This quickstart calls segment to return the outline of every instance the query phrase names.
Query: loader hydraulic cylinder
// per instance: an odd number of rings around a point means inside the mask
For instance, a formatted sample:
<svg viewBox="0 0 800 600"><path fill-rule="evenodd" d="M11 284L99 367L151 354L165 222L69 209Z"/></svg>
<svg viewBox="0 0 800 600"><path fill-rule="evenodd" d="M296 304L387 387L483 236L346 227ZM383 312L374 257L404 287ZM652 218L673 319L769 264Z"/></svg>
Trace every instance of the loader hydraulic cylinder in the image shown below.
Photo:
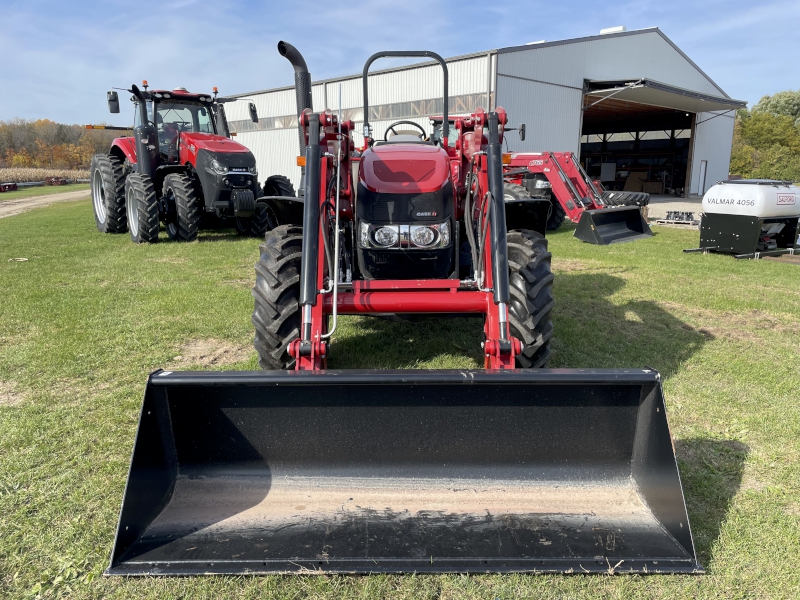
<svg viewBox="0 0 800 600"><path fill-rule="evenodd" d="M495 304L507 304L509 300L509 288L507 247L506 238L506 222L504 198L502 164L502 148L499 138L499 119L496 111L488 114L488 148L487 152L488 170L488 183L491 194L490 214L492 259L493 297Z"/></svg>
<svg viewBox="0 0 800 600"><path fill-rule="evenodd" d="M319 115L311 113L308 127L309 135L309 141L306 151L306 180L308 192L304 203L303 226L303 236L301 274L300 305L310 307L316 305L317 299L317 273L319 222L319 196L322 177L321 164L322 149L319 142L320 136L320 122ZM306 337L304 332L303 341L309 341ZM309 324L305 323L306 329Z"/></svg>

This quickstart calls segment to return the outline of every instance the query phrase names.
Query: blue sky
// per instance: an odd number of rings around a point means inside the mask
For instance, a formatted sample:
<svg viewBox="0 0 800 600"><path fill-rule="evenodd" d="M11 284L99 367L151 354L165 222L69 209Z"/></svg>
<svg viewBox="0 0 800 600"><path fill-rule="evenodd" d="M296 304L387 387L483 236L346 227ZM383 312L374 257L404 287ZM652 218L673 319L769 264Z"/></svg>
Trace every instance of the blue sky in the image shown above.
<svg viewBox="0 0 800 600"><path fill-rule="evenodd" d="M0 0L0 79L6 87L0 105L0 121L12 118L47 118L61 122L129 124L129 110L114 116L107 114L104 92L112 87L126 87L145 78L156 87L169 88L181 85L191 90L208 90L216 84L223 94L246 92L293 84L292 68L275 50L281 38L296 45L306 57L313 80L360 72L366 57L381 49L431 49L446 57L544 39L551 41L597 34L602 27L625 25L629 30L657 26L732 97L754 103L763 95L800 87L800 53L797 42L800 31L800 0L756 3L738 0L708 1L563 2L446 0L346 0L342 2L265 2L217 0L89 0L80 2Z"/></svg>

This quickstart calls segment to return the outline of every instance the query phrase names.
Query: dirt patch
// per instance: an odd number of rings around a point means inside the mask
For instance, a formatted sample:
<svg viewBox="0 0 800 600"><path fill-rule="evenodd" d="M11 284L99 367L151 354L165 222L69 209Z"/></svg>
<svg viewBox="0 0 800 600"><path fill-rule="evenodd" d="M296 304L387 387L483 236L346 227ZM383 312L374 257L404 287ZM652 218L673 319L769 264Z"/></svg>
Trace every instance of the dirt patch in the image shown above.
<svg viewBox="0 0 800 600"><path fill-rule="evenodd" d="M800 265L800 255L796 254L794 255L790 255L786 254L781 256L775 256L763 257L764 260L768 260L778 262Z"/></svg>
<svg viewBox="0 0 800 600"><path fill-rule="evenodd" d="M0 381L0 406L15 406L20 404L25 399L24 395L20 392L15 391L15 386L10 383L11 382Z"/></svg>
<svg viewBox="0 0 800 600"><path fill-rule="evenodd" d="M191 364L205 366L229 365L248 360L253 350L251 345L237 345L223 340L213 339L203 339L188 342L180 347L178 353L173 359L173 367L178 367L182 364Z"/></svg>
<svg viewBox="0 0 800 600"><path fill-rule="evenodd" d="M0 203L0 218L8 217L25 212L32 209L51 205L55 203L89 198L91 194L89 190L74 191L22 198L15 200L11 200Z"/></svg>

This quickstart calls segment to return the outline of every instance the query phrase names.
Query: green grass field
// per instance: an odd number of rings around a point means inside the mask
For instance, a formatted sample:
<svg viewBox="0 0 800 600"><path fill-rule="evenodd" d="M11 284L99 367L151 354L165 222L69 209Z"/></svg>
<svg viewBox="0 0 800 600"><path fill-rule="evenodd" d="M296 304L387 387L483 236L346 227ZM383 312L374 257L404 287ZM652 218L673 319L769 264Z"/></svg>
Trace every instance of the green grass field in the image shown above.
<svg viewBox="0 0 800 600"><path fill-rule="evenodd" d="M656 228L652 239L603 248L577 242L566 227L549 237L555 274L555 336L551 367L654 367L664 375L664 389L692 527L705 576L303 576L124 579L101 576L108 562L146 377L155 368L253 369L250 290L259 241L225 233L201 233L198 243L134 246L127 235L102 235L96 231L89 200L61 204L0 220L0 597L133 598L538 598L800 598L800 265L766 261L736 261L730 257L681 253L699 242L696 231ZM481 323L459 319L410 324L346 317L333 345L331 368L479 368Z"/></svg>
<svg viewBox="0 0 800 600"><path fill-rule="evenodd" d="M47 195L55 193L61 193L85 190L90 190L90 184L71 184L62 186L48 186L24 188L14 191L0 193L0 202L25 198Z"/></svg>

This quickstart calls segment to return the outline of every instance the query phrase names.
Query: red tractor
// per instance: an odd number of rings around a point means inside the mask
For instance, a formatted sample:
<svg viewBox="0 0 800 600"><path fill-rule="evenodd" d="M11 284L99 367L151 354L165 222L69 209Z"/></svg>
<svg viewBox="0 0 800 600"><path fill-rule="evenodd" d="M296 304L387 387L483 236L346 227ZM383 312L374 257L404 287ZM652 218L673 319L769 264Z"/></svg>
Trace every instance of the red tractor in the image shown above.
<svg viewBox="0 0 800 600"><path fill-rule="evenodd" d="M504 177L507 182L507 194L512 198L525 195L551 200L552 208L547 227L548 231L558 229L566 218L578 224L574 236L584 241L596 244L607 244L643 238L652 236L652 232L641 214L641 207L647 206L650 197L648 193L605 191L599 181L592 182L572 152L543 152L539 153L513 153L508 164L504 165Z"/></svg>
<svg viewBox="0 0 800 600"><path fill-rule="evenodd" d="M424 133L391 135L401 123L391 125L381 140L374 140L369 123L365 123L365 146L360 157L357 182L350 178L353 122L339 122L335 114L303 112L301 117L306 145L306 197L302 226L284 225L268 233L258 264L253 321L261 367L269 369L323 369L337 314L428 313L470 313L484 316L484 351L486 368L542 367L548 360L552 308L550 260L544 233L550 202L528 197L513 203L504 202L501 146L507 118L503 108L490 112L479 111L455 121L455 145L448 144L450 126L445 127L437 144ZM364 79L364 114L369 116L366 71L375 59L385 56L426 56L445 64L435 53L377 53L366 63ZM444 104L447 108L447 71L445 67ZM333 315L332 329L328 330L328 315Z"/></svg>
<svg viewBox="0 0 800 600"><path fill-rule="evenodd" d="M272 197L295 196L289 179L281 176L268 177L263 187L259 186L255 157L246 147L230 139L223 103L232 99L217 98L216 87L213 95L188 93L183 87L172 90L148 90L146 81L141 89L133 84L130 90L135 107L133 136L115 139L108 154L95 154L91 164L91 192L97 229L105 233L121 233L127 230L135 243L155 243L158 239L160 223L164 223L168 236L173 240L193 241L202 222L217 226L231 222L239 234L258 236L277 224L276 213L270 206ZM119 113L118 92L112 91L107 94L110 112ZM258 120L254 104L250 103L251 119Z"/></svg>

